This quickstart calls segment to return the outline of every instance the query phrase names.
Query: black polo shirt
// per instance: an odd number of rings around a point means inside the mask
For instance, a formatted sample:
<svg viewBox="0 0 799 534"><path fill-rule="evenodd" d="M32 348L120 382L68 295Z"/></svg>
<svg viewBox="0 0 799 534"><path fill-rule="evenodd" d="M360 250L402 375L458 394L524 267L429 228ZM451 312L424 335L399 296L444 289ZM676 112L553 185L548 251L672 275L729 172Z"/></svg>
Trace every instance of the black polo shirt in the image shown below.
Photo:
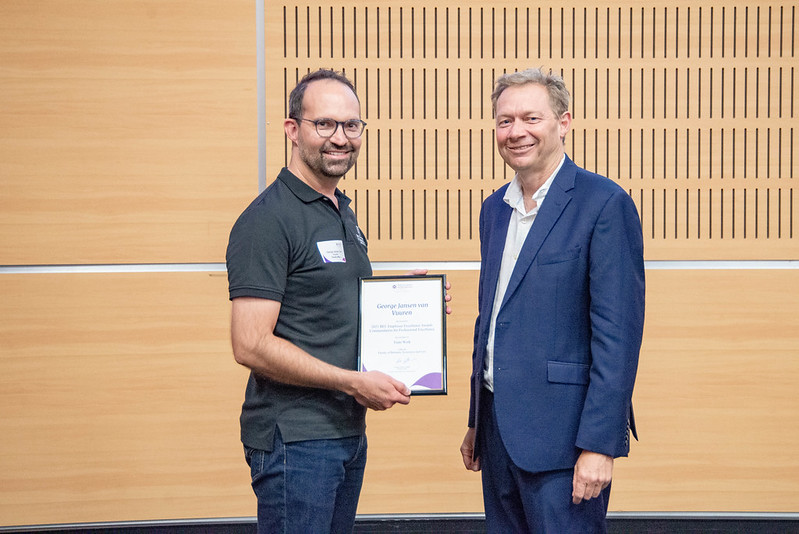
<svg viewBox="0 0 799 534"><path fill-rule="evenodd" d="M231 232L227 252L227 263L230 297L257 297L281 302L281 309L274 332L317 358L338 367L355 370L357 364L358 278L371 275L366 241L359 228L348 197L336 189L339 209L326 197L310 187L284 168L273 183L250 204L235 223ZM251 373L240 418L242 441L246 446L271 451L275 426L279 427L284 441L339 438L359 435L365 430L365 409L351 397L340 392L286 385Z"/></svg>

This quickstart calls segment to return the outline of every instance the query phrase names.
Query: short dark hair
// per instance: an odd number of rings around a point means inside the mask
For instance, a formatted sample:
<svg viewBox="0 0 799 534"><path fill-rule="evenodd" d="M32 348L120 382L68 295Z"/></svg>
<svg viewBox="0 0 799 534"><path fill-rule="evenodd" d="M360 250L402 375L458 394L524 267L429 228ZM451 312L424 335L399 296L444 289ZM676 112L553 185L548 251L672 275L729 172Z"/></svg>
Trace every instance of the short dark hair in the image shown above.
<svg viewBox="0 0 799 534"><path fill-rule="evenodd" d="M289 96L288 111L288 118L298 119L302 118L304 93L310 83L320 80L333 80L343 84L351 90L358 100L357 94L353 84L347 77L342 74L330 69L319 69L305 75L291 92Z"/></svg>

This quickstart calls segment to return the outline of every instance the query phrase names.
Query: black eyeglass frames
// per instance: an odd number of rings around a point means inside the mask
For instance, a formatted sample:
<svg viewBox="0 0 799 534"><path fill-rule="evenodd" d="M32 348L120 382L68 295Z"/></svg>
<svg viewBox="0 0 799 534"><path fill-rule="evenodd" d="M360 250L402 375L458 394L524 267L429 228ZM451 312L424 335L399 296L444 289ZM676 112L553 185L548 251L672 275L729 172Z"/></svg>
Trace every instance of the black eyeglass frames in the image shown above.
<svg viewBox="0 0 799 534"><path fill-rule="evenodd" d="M353 139L361 136L367 123L359 119L352 119L344 121L338 121L327 118L312 119L302 118L292 118L296 121L305 121L314 124L317 133L320 137L327 138L332 137L340 125L346 137Z"/></svg>

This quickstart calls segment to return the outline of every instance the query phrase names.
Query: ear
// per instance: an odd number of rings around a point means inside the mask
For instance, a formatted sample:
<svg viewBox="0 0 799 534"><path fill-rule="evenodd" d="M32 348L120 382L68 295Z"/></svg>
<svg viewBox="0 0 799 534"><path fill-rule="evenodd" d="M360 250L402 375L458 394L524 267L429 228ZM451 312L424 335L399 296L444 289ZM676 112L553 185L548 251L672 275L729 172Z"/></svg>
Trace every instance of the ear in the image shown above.
<svg viewBox="0 0 799 534"><path fill-rule="evenodd" d="M297 144L297 139L299 135L299 125L297 121L290 118L284 119L284 129L286 137L294 144Z"/></svg>
<svg viewBox="0 0 799 534"><path fill-rule="evenodd" d="M561 140L565 141L566 136L570 129L572 118L570 112L566 111L559 119L559 133Z"/></svg>

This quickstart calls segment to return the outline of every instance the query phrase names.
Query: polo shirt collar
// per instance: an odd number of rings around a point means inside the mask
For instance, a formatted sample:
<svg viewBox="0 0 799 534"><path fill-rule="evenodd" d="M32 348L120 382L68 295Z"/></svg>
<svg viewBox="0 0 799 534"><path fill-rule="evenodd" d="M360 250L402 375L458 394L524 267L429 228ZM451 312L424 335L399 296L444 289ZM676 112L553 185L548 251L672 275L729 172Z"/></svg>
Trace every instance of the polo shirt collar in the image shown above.
<svg viewBox="0 0 799 534"><path fill-rule="evenodd" d="M310 203L320 199L324 199L328 197L315 190L306 183L294 175L291 171L284 167L279 174L278 177L299 199L306 203ZM347 206L351 200L336 187L335 194L341 206Z"/></svg>

